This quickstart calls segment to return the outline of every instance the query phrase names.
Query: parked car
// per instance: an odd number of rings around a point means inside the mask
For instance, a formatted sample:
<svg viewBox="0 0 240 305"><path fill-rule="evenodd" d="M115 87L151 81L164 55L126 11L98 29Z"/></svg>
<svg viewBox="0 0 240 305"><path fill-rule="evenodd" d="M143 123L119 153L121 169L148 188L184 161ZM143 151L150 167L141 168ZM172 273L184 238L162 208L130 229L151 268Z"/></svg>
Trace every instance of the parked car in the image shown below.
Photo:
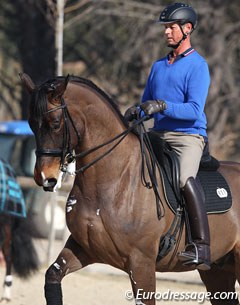
<svg viewBox="0 0 240 305"><path fill-rule="evenodd" d="M33 179L33 174L35 162L35 139L27 121L8 121L6 122L0 122L0 156L8 162L9 162L14 169L19 183L22 187L27 209L27 218L29 223L29 227L32 231L35 237L43 238L47 238L50 232L52 204L52 200L56 200L56 204L54 206L54 227L57 239L62 238L65 230L65 203L68 191L60 191L54 194L46 192L36 185Z"/></svg>

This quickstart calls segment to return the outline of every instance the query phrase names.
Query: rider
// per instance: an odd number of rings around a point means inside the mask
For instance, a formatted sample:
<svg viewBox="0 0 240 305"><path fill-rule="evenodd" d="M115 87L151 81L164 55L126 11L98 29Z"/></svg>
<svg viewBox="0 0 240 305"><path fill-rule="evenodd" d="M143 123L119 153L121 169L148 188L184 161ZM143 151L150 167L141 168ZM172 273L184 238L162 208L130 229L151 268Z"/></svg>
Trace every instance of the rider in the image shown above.
<svg viewBox="0 0 240 305"><path fill-rule="evenodd" d="M165 139L176 153L178 157L180 165L180 184L186 203L186 207L189 217L189 221L193 243L186 246L185 250L178 254L179 260L190 265L194 264L199 270L206 270L210 269L210 240L208 220L204 205L203 197L199 190L195 179L199 166L200 161L207 138L207 124L204 109L210 83L210 79L208 65L204 58L191 46L190 37L197 24L197 14L191 6L183 3L176 3L166 7L162 12L159 18L159 22L165 26L165 37L170 48L172 49L168 55L157 61L153 64L143 95L140 107L130 107L125 114L125 118L130 121L137 118L139 111L141 115L150 115L154 117L154 125L153 130L158 133L161 138Z"/></svg>

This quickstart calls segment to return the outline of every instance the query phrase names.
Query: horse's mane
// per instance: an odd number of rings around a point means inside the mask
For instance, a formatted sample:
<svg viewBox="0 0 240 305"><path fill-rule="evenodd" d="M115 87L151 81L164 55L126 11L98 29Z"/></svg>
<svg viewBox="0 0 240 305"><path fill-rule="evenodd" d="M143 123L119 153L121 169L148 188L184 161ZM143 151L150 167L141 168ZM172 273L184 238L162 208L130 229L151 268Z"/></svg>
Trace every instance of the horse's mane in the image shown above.
<svg viewBox="0 0 240 305"><path fill-rule="evenodd" d="M44 113L46 113L47 109L47 92L52 89L54 90L54 86L57 85L58 81L62 81L66 78L62 76L55 77L57 78L46 80L42 85L38 86L38 88L35 93L33 97L32 110L33 110L35 115L38 120L42 120L41 119ZM128 125L125 119L121 113L119 108L115 101L104 91L99 87L92 81L88 79L82 77L76 76L69 76L69 81L72 82L83 84L87 86L95 91L107 101L112 107L113 108L120 119L125 126L128 127Z"/></svg>
<svg viewBox="0 0 240 305"><path fill-rule="evenodd" d="M122 121L126 126L126 121L121 113L119 108L116 102L104 91L99 87L92 81L88 79L80 77L75 76L71 76L70 79L70 81L78 82L82 84L84 84L95 90L98 93L111 105Z"/></svg>

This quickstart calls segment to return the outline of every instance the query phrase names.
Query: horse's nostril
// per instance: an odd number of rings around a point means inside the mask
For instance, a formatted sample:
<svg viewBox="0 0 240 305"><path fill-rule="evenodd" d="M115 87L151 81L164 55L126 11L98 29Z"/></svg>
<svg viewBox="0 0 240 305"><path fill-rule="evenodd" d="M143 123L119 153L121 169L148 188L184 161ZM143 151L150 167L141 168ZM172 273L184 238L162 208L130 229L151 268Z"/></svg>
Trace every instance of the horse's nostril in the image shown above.
<svg viewBox="0 0 240 305"><path fill-rule="evenodd" d="M57 182L57 179L55 178L52 178L48 179L48 185L51 186L55 186Z"/></svg>
<svg viewBox="0 0 240 305"><path fill-rule="evenodd" d="M55 178L48 178L50 179L45 179L43 183L43 189L46 191L53 191L54 188L57 183L57 179Z"/></svg>

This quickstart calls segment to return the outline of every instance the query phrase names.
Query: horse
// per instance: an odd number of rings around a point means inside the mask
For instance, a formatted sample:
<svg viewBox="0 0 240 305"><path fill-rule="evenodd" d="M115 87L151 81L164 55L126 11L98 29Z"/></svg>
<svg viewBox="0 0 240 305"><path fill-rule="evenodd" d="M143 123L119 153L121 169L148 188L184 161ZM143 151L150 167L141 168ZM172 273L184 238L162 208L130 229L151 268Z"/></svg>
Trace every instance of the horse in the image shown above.
<svg viewBox="0 0 240 305"><path fill-rule="evenodd" d="M11 288L13 280L12 273L12 267L15 274L23 279L29 278L32 274L38 270L39 262L37 253L32 240L31 232L29 232L28 222L26 218L26 209L23 195L21 188L16 179L14 170L10 164L0 157L0 248L2 252L4 261L6 268L5 278L4 280L2 297L1 297L0 302L9 301L11 300Z"/></svg>
<svg viewBox="0 0 240 305"><path fill-rule="evenodd" d="M176 253L184 249L187 236L184 222L182 230L178 231L178 241L172 249L158 261L160 239L168 232L175 217L167 202L162 181L162 176L156 172L158 204L156 198L156 188L151 187L150 172L146 170L146 162L142 161L148 157L149 151L144 150L138 135L126 122L118 107L108 95L90 80L74 76L52 78L37 86L28 74L22 73L20 77L23 84L30 94L29 124L34 133L36 141L36 162L34 172L35 182L46 191L54 191L60 184L62 173L67 170L68 164L75 162L76 174L73 186L66 203L66 220L70 235L65 245L54 262L50 265L45 274L45 296L47 305L63 305L61 281L66 275L81 269L91 264L98 263L108 264L123 271L128 274L136 304L155 305L156 272L180 272L194 270L195 266L184 265L178 259ZM219 296L220 292L232 296L235 292L235 283L240 281L240 181L240 164L229 161L221 161L217 171L222 174L230 187L232 198L232 207L224 213L208 215L211 239L211 270L197 270L210 296L211 304L235 305L239 303L237 297L225 297L224 301Z"/></svg>

